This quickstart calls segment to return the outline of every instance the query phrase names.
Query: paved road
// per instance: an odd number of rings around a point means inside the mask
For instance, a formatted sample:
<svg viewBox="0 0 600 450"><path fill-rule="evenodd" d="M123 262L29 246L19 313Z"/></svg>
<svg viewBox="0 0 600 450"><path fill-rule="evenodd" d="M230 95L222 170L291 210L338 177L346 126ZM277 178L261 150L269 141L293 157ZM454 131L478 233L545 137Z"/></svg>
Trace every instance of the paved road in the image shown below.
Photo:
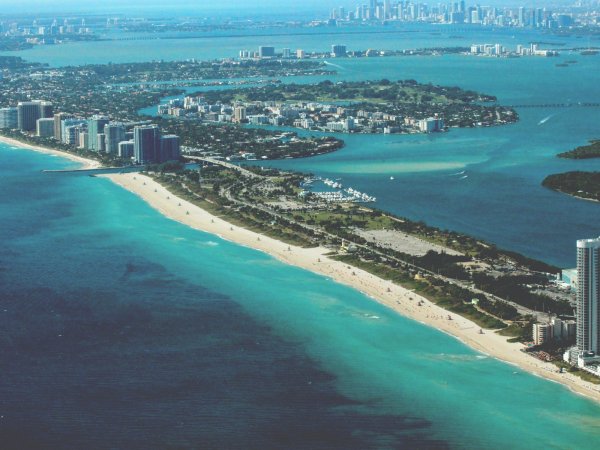
<svg viewBox="0 0 600 450"><path fill-rule="evenodd" d="M471 283L446 277L414 264L387 254L381 251L376 246L370 246L344 239L349 243L353 244L358 248L364 249L388 260L392 260L405 267L408 267L420 272L425 273L435 278L471 291L477 294L482 294L494 300L508 304L516 308L520 315L532 315L541 321L550 321L550 314L535 311L513 302L477 288L473 287ZM311 234L316 233L323 237L328 238L334 241L340 241L342 238L317 227L298 222L288 217L282 215L269 208L254 203L250 203L239 199L233 196L231 192L234 187L244 186L244 180L237 183L222 190L221 194L230 201L239 206L243 206L259 210L270 215L274 218L291 223L305 230ZM246 177L254 180L259 179L265 180L269 178L257 174L234 164L228 162L207 157L196 157L186 156L187 158L195 160L223 166L237 171ZM194 193L186 187L191 194Z"/></svg>

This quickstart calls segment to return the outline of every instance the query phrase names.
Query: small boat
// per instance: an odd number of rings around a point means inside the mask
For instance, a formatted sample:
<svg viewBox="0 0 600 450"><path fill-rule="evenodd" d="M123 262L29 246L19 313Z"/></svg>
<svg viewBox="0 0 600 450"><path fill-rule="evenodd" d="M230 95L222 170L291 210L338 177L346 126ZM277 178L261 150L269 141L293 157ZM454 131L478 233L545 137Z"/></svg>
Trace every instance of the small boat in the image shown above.
<svg viewBox="0 0 600 450"><path fill-rule="evenodd" d="M396 179L392 176L391 175L390 180L394 181L392 180L394 180Z"/></svg>

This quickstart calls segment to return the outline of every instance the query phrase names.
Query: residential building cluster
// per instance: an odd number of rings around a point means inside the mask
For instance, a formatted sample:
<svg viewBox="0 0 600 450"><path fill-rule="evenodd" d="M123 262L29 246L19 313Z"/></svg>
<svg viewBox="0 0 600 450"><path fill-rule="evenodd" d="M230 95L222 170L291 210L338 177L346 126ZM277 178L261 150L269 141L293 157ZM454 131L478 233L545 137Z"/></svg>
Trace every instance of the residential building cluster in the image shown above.
<svg viewBox="0 0 600 450"><path fill-rule="evenodd" d="M560 55L557 51L553 50L540 49L538 44L532 43L530 46L518 45L514 51L509 50L501 44L495 43L497 44L473 44L469 52L473 55L497 57L508 56L540 56L547 57Z"/></svg>
<svg viewBox="0 0 600 450"><path fill-rule="evenodd" d="M578 240L577 245L577 273L576 296L576 346L564 353L564 360L578 367L600 376L600 238L594 239Z"/></svg>
<svg viewBox="0 0 600 450"><path fill-rule="evenodd" d="M442 118L436 116L419 120L414 118L380 112L322 103L310 102L300 102L290 103L270 101L237 102L233 104L211 103L201 96L172 100L158 107L158 115L168 115L176 117L187 117L207 122L224 123L245 123L256 125L291 126L311 130L351 133L382 133L386 134L403 133L429 133L445 131L445 124Z"/></svg>
<svg viewBox="0 0 600 450"><path fill-rule="evenodd" d="M330 24L334 24L338 21L390 21L459 24L474 24L488 26L542 28L553 29L573 26L575 22L574 14L565 11L553 12L547 8L505 7L500 8L492 6L467 5L465 1L458 1L446 3L432 3L409 1L371 0L352 9L341 7L332 10L330 16ZM587 24L587 15L582 17L583 23ZM597 16L593 23L597 23Z"/></svg>
<svg viewBox="0 0 600 450"><path fill-rule="evenodd" d="M81 118L65 113L54 114L52 103L40 100L25 102L19 102L17 107L0 108L0 128L15 129L44 138L52 138L63 143L77 148L110 155L124 159L130 160L138 164L160 163L180 159L180 138L175 135L162 135L160 128L156 125L150 124L136 125L132 126L119 122L111 121L109 117L99 115L95 115L90 118Z"/></svg>
<svg viewBox="0 0 600 450"><path fill-rule="evenodd" d="M65 19L60 23L56 18L50 23L39 23L35 19L31 24L23 25L16 21L0 21L0 36L25 38L26 42L33 44L43 44L54 43L63 36L74 35L89 35L93 33L92 29L86 26L85 18L77 23Z"/></svg>
<svg viewBox="0 0 600 450"><path fill-rule="evenodd" d="M576 320L565 320L558 318L552 318L549 323L534 323L532 331L533 341L535 345L540 345L553 340L567 341L576 336Z"/></svg>
<svg viewBox="0 0 600 450"><path fill-rule="evenodd" d="M289 48L283 48L281 52L276 52L276 48L272 46L259 46L258 50L254 51L248 50L241 50L239 53L239 59L271 59L275 58L292 59L303 59L307 56L305 50L299 49L293 51Z"/></svg>

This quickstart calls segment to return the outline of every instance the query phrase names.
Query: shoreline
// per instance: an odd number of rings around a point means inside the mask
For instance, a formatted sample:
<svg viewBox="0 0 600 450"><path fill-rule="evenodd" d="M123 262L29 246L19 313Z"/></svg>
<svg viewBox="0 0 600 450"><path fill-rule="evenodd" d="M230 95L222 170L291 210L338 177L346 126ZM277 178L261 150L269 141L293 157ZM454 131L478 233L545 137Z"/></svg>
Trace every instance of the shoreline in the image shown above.
<svg viewBox="0 0 600 450"><path fill-rule="evenodd" d="M600 403L600 385L595 385L568 373L560 373L556 366L536 359L522 352L523 344L507 342L507 337L500 336L492 330L485 330L483 335L479 333L480 327L466 318L450 312L405 288L360 269L332 259L325 255L331 251L325 247L305 248L294 246L234 225L173 194L148 176L137 173L100 174L98 178L105 178L142 199L165 217L197 230L212 234L230 242L263 252L286 264L307 270L352 288L403 316L451 336L478 352L515 366L531 374L563 385L573 392ZM83 164L88 168L100 167L98 162L63 152L24 144L14 140L0 137L0 142L26 149L65 157ZM420 301L424 306L418 307Z"/></svg>
<svg viewBox="0 0 600 450"><path fill-rule="evenodd" d="M543 362L521 351L525 345L507 342L507 337L500 336L491 330L485 330L483 334L479 334L480 327L466 318L450 312L405 288L377 277L360 269L332 259L325 255L331 250L321 247L308 249L286 244L264 235L233 225L189 202L178 197L149 177L138 173L99 175L136 195L166 217L197 230L218 236L222 239L266 253L284 263L310 271L357 290L373 300L389 308L403 316L450 335L478 352L518 367L522 370L568 387L572 392L585 396L600 403L600 385L595 385L568 373L560 373L557 367L550 363ZM419 301L424 302L422 307L417 306Z"/></svg>
<svg viewBox="0 0 600 450"><path fill-rule="evenodd" d="M102 164L98 161L89 159L63 151L29 144L10 138L0 135L0 142L9 146L16 147L23 149L34 151L50 155L62 157L78 163L82 164L82 169L97 169L102 167Z"/></svg>

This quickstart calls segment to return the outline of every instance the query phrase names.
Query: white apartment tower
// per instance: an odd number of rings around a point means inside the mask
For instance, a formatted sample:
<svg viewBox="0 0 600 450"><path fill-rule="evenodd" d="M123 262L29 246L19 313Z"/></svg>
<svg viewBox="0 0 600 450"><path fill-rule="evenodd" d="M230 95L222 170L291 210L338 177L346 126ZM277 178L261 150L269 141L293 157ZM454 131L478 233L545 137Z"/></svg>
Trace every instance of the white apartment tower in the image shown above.
<svg viewBox="0 0 600 450"><path fill-rule="evenodd" d="M600 238L577 241L577 260L578 278L577 301L577 349L581 352L593 352L598 355L600 348L600 248Z"/></svg>

